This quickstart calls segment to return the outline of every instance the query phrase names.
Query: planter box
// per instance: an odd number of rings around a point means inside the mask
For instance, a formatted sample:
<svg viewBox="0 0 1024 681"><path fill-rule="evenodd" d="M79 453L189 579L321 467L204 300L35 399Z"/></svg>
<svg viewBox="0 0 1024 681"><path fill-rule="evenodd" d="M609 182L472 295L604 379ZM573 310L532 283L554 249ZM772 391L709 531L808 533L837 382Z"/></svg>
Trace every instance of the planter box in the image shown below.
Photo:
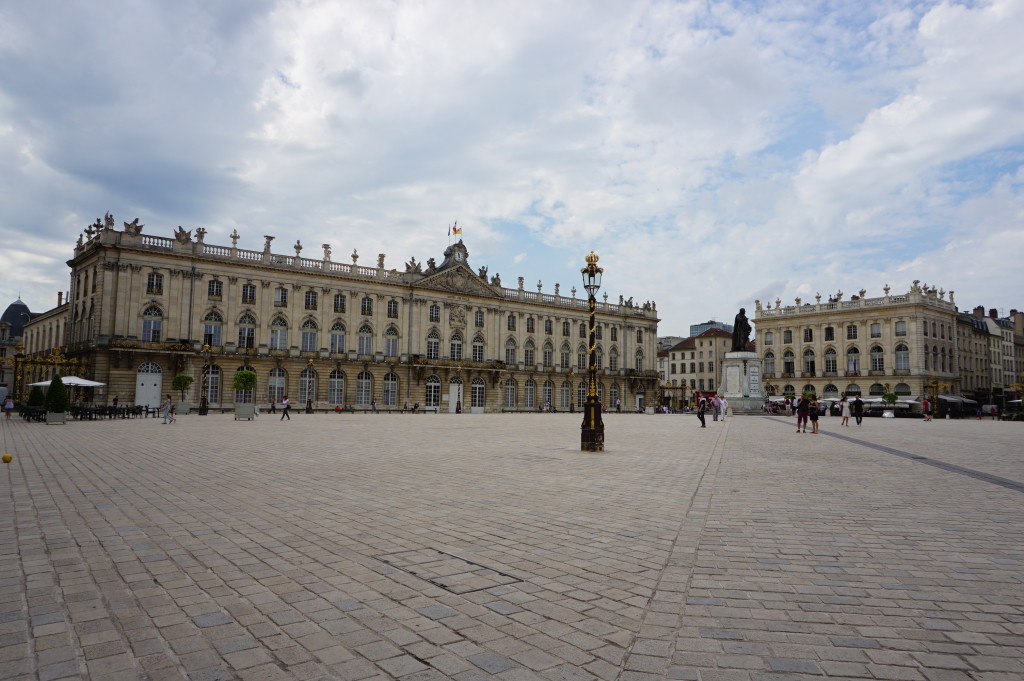
<svg viewBox="0 0 1024 681"><path fill-rule="evenodd" d="M63 412L47 412L46 415L46 421L45 421L47 425L54 424L65 424L67 414Z"/></svg>
<svg viewBox="0 0 1024 681"><path fill-rule="evenodd" d="M252 421L256 416L256 405L253 403L243 403L241 404L236 404L234 408L234 420L244 419Z"/></svg>

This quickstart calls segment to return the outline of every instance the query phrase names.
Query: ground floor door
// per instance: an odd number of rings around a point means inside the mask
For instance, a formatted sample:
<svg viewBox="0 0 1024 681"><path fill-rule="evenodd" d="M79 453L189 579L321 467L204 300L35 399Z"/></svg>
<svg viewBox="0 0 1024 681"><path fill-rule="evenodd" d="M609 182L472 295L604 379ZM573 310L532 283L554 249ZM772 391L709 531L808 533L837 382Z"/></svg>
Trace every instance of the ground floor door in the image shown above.
<svg viewBox="0 0 1024 681"><path fill-rule="evenodd" d="M138 368L134 404L155 408L160 406L161 402L162 380L162 369L158 364L151 362L145 362Z"/></svg>
<svg viewBox="0 0 1024 681"><path fill-rule="evenodd" d="M463 408L463 384L460 382L453 382L449 384L449 390L448 409L449 413L455 413Z"/></svg>

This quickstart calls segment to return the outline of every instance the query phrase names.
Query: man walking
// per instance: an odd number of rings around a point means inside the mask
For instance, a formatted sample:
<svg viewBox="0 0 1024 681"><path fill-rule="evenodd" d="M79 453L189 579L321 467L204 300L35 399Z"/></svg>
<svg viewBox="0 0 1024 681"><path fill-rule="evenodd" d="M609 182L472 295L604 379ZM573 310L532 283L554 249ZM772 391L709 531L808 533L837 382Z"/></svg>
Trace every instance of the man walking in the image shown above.
<svg viewBox="0 0 1024 681"><path fill-rule="evenodd" d="M859 426L862 424L864 403L861 399L860 395L856 395L852 403L852 409L856 424Z"/></svg>
<svg viewBox="0 0 1024 681"><path fill-rule="evenodd" d="M926 396L922 403L922 409L924 416L924 421L932 421L931 406L930 402Z"/></svg>
<svg viewBox="0 0 1024 681"><path fill-rule="evenodd" d="M705 417L705 413L707 408L707 398L701 398L698 403L697 412L697 416L701 423L701 429L706 427Z"/></svg>
<svg viewBox="0 0 1024 681"><path fill-rule="evenodd" d="M721 409L721 402L718 396L712 397L712 407L713 421L717 422Z"/></svg>
<svg viewBox="0 0 1024 681"><path fill-rule="evenodd" d="M287 395L284 395L282 401L283 408L282 411L282 416L280 420L290 419L290 401Z"/></svg>

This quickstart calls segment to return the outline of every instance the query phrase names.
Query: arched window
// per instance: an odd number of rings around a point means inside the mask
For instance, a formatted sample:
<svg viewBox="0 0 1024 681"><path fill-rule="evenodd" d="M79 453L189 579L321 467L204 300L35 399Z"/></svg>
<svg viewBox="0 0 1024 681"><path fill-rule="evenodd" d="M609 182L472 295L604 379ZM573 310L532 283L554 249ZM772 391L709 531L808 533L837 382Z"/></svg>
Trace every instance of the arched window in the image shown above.
<svg viewBox="0 0 1024 681"><path fill-rule="evenodd" d="M254 403L255 389L250 389L246 390L235 390L235 403ZM250 366L240 366L237 371L251 371L255 373L255 370Z"/></svg>
<svg viewBox="0 0 1024 681"><path fill-rule="evenodd" d="M384 376L383 385L383 402L385 406L396 406L398 398L398 377L395 373L390 372Z"/></svg>
<svg viewBox="0 0 1024 681"><path fill-rule="evenodd" d="M847 373L856 373L860 371L860 364L859 349L855 347L852 347L847 350Z"/></svg>
<svg viewBox="0 0 1024 681"><path fill-rule="evenodd" d="M803 386L802 394L815 394L816 396L816 391L815 387L811 384L807 384Z"/></svg>
<svg viewBox="0 0 1024 681"><path fill-rule="evenodd" d="M542 353L542 361L544 367L553 367L553 345L550 341L546 341L543 346Z"/></svg>
<svg viewBox="0 0 1024 681"><path fill-rule="evenodd" d="M893 391L895 394L903 396L910 395L911 393L911 389L909 385L905 383L897 383Z"/></svg>
<svg viewBox="0 0 1024 681"><path fill-rule="evenodd" d="M388 357L394 357L398 356L398 349L399 339L397 329L393 327L389 327L385 332L384 337L384 355Z"/></svg>
<svg viewBox="0 0 1024 681"><path fill-rule="evenodd" d="M313 319L308 319L301 324L301 351L306 352L315 352L318 348L318 325Z"/></svg>
<svg viewBox="0 0 1024 681"><path fill-rule="evenodd" d="M159 364L152 362L145 362L139 365L137 372L139 374L162 374L162 369Z"/></svg>
<svg viewBox="0 0 1024 681"><path fill-rule="evenodd" d="M839 397L839 392L838 387L830 383L825 386L823 390L823 397L829 398L830 397Z"/></svg>
<svg viewBox="0 0 1024 681"><path fill-rule="evenodd" d="M427 337L426 349L427 351L427 359L439 359L439 351L440 335L435 331L431 331Z"/></svg>
<svg viewBox="0 0 1024 681"><path fill-rule="evenodd" d="M482 378L477 377L472 380L471 387L471 407L483 409L485 405L485 384Z"/></svg>
<svg viewBox="0 0 1024 681"><path fill-rule="evenodd" d="M783 368L782 370L784 375L792 375L795 371L795 357L792 351L786 350L783 356Z"/></svg>
<svg viewBox="0 0 1024 681"><path fill-rule="evenodd" d="M861 395L861 390L858 384L851 383L846 387L845 394L848 395Z"/></svg>
<svg viewBox="0 0 1024 681"><path fill-rule="evenodd" d="M609 406L613 407L618 403L619 397L619 387L617 383L612 383L610 387L609 394Z"/></svg>
<svg viewBox="0 0 1024 681"><path fill-rule="evenodd" d="M895 369L898 371L909 371L910 367L909 354L909 349L907 345L901 343L895 347Z"/></svg>
<svg viewBox="0 0 1024 681"><path fill-rule="evenodd" d="M426 381L426 385L425 402L426 406L435 407L439 406L440 402L440 393L441 383L440 378L435 375L430 375Z"/></svg>
<svg viewBox="0 0 1024 681"><path fill-rule="evenodd" d="M619 358L618 351L614 348L612 348L609 354L609 369L612 371L618 371L619 367Z"/></svg>
<svg viewBox="0 0 1024 681"><path fill-rule="evenodd" d="M550 380L546 380L542 387L542 397L541 395L542 404L546 407L550 407L554 405L553 398L554 400L554 383Z"/></svg>
<svg viewBox="0 0 1024 681"><path fill-rule="evenodd" d="M505 381L504 388L504 403L506 408L515 408L517 405L517 382L513 379L510 378Z"/></svg>
<svg viewBox="0 0 1024 681"><path fill-rule="evenodd" d="M872 346L870 350L870 363L872 371L884 371L884 352L880 346Z"/></svg>
<svg viewBox="0 0 1024 681"><path fill-rule="evenodd" d="M813 375L815 371L815 354L813 350L807 347L803 353L803 372Z"/></svg>
<svg viewBox="0 0 1024 681"><path fill-rule="evenodd" d="M344 393L345 375L343 371L336 369L331 371L329 376L328 393L328 403L331 405L344 405Z"/></svg>
<svg viewBox="0 0 1024 681"><path fill-rule="evenodd" d="M825 362L824 371L828 373L833 373L837 372L837 354L835 348L829 348L825 350Z"/></svg>
<svg viewBox="0 0 1024 681"><path fill-rule="evenodd" d="M362 324L358 330L358 336L357 340L358 344L358 349L357 351L359 355L373 355L373 329L367 324Z"/></svg>
<svg viewBox="0 0 1024 681"><path fill-rule="evenodd" d="M276 404L281 402L286 392L286 373L284 369L278 367L270 370L268 376L268 400Z"/></svg>
<svg viewBox="0 0 1024 681"><path fill-rule="evenodd" d="M508 338L505 344L505 363L508 365L515 365L517 362L517 345L514 339Z"/></svg>
<svg viewBox="0 0 1024 681"><path fill-rule="evenodd" d="M450 342L450 359L454 361L458 361L462 359L463 351L463 338L459 332L454 332L451 337Z"/></svg>
<svg viewBox="0 0 1024 681"><path fill-rule="evenodd" d="M932 371L939 371L938 352L938 346L933 346L932 351Z"/></svg>
<svg viewBox="0 0 1024 681"><path fill-rule="evenodd" d="M563 343L560 349L560 367L564 369L570 368L571 364L571 349L568 343Z"/></svg>
<svg viewBox="0 0 1024 681"><path fill-rule="evenodd" d="M533 409L535 407L536 391L536 385L533 379L527 379L524 385L524 406L529 409Z"/></svg>
<svg viewBox="0 0 1024 681"><path fill-rule="evenodd" d="M585 404L587 392L586 383L585 381L580 381L577 386L576 397L576 409L582 409L584 404Z"/></svg>
<svg viewBox="0 0 1024 681"><path fill-rule="evenodd" d="M214 347L222 345L222 341L223 317L216 311L211 311L205 315L203 320L204 324L204 345L208 345Z"/></svg>
<svg viewBox="0 0 1024 681"><path fill-rule="evenodd" d="M330 342L331 344L330 349L331 353L343 353L346 351L345 340L345 325L339 321L334 323L330 329L331 335Z"/></svg>
<svg viewBox="0 0 1024 681"><path fill-rule="evenodd" d="M204 391L208 404L219 404L221 400L221 368L217 365L207 365L203 367L203 377L205 384L200 388Z"/></svg>
<svg viewBox="0 0 1024 681"><path fill-rule="evenodd" d="M271 321L270 336L270 349L282 350L287 349L288 345L287 337L288 333L286 321L280 317L276 317Z"/></svg>
<svg viewBox="0 0 1024 681"><path fill-rule="evenodd" d="M536 364L535 351L535 345L533 340L527 340L524 346L524 362L528 368Z"/></svg>
<svg viewBox="0 0 1024 681"><path fill-rule="evenodd" d="M301 405L304 405L311 401L316 402L316 372L312 367L308 367L300 373L299 388L299 400Z"/></svg>
<svg viewBox="0 0 1024 681"><path fill-rule="evenodd" d="M885 393L885 390L883 385L879 383L873 383L869 389L869 394L873 396L879 396Z"/></svg>
<svg viewBox="0 0 1024 681"><path fill-rule="evenodd" d="M238 321L238 348L253 348L254 344L256 320L253 315L246 313L241 316Z"/></svg>
<svg viewBox="0 0 1024 681"><path fill-rule="evenodd" d="M569 410L571 405L571 394L572 392L571 385L568 380L562 382L560 402L562 410Z"/></svg>
<svg viewBox="0 0 1024 681"><path fill-rule="evenodd" d="M795 395L796 391L794 385L788 384L783 387L783 393L786 395Z"/></svg>
<svg viewBox="0 0 1024 681"><path fill-rule="evenodd" d="M941 364L941 371L945 372L947 368L946 365L946 353L945 348L942 348L940 352Z"/></svg>
<svg viewBox="0 0 1024 681"><path fill-rule="evenodd" d="M159 342L162 338L162 320L163 314L160 308L155 305L150 305L143 311L142 316L143 320L142 327L142 340L148 342Z"/></svg>
<svg viewBox="0 0 1024 681"><path fill-rule="evenodd" d="M356 403L360 405L369 405L372 398L372 377L370 373L366 371L361 371L357 377Z"/></svg>
<svg viewBox="0 0 1024 681"><path fill-rule="evenodd" d="M584 370L588 368L588 354L586 346L581 343L577 348L577 369Z"/></svg>
<svg viewBox="0 0 1024 681"><path fill-rule="evenodd" d="M635 369L639 372L644 370L644 356L642 351L638 349L635 354Z"/></svg>
<svg viewBox="0 0 1024 681"><path fill-rule="evenodd" d="M484 361L484 338L478 335L479 336L474 337L472 344L472 361L476 362L480 362Z"/></svg>
<svg viewBox="0 0 1024 681"><path fill-rule="evenodd" d="M923 353L924 365L924 370L928 371L930 367L930 361L929 346L925 344ZM927 324L927 322L924 323Z"/></svg>
<svg viewBox="0 0 1024 681"><path fill-rule="evenodd" d="M596 370L603 370L604 358L603 348L599 346L595 348L595 366Z"/></svg>

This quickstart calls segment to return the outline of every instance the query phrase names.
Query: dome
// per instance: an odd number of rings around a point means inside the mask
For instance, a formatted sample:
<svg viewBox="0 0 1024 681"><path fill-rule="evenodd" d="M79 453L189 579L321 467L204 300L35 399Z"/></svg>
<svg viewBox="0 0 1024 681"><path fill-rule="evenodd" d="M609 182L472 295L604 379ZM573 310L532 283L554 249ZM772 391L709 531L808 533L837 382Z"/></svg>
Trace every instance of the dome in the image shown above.
<svg viewBox="0 0 1024 681"><path fill-rule="evenodd" d="M33 316L27 305L19 299L9 305L0 318L0 322L10 324L10 338L20 338L23 334L23 327Z"/></svg>

